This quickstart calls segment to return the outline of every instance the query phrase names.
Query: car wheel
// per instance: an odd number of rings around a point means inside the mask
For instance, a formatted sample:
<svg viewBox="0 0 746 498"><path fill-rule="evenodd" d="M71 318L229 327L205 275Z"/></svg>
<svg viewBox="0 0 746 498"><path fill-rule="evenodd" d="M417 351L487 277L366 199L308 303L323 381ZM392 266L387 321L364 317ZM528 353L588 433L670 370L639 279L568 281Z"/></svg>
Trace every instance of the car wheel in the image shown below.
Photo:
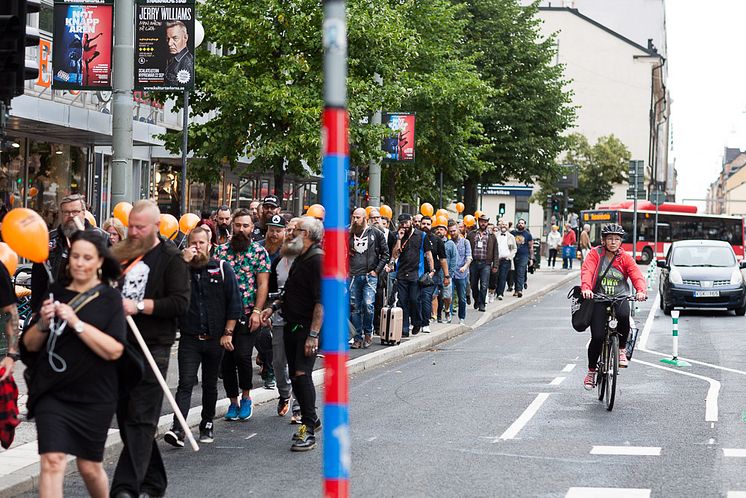
<svg viewBox="0 0 746 498"><path fill-rule="evenodd" d="M641 264L646 265L650 264L653 259L653 250L648 247L644 247L641 253Z"/></svg>
<svg viewBox="0 0 746 498"><path fill-rule="evenodd" d="M673 306L669 306L666 304L664 299L661 299L661 310L662 308L664 314L666 315L670 315L673 308Z"/></svg>
<svg viewBox="0 0 746 498"><path fill-rule="evenodd" d="M738 316L742 316L746 315L746 306L741 307L737 308L734 311L737 317Z"/></svg>

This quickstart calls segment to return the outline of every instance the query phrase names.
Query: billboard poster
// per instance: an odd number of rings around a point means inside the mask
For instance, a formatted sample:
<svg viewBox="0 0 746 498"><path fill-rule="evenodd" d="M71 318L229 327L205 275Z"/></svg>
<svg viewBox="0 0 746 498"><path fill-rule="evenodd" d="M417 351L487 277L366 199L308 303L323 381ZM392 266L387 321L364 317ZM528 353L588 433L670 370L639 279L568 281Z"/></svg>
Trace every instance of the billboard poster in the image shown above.
<svg viewBox="0 0 746 498"><path fill-rule="evenodd" d="M412 113L387 113L383 115L382 122L392 131L392 135L384 139L383 148L385 155L385 160L392 161L415 161L415 115Z"/></svg>
<svg viewBox="0 0 746 498"><path fill-rule="evenodd" d="M111 90L112 58L113 0L65 0L54 3L54 26L52 56L53 79L52 84L53 89L80 90Z"/></svg>
<svg viewBox="0 0 746 498"><path fill-rule="evenodd" d="M151 91L161 90L176 91L192 89L194 85L194 44L195 6L193 0L138 0L135 17L135 80L134 85L136 90Z"/></svg>

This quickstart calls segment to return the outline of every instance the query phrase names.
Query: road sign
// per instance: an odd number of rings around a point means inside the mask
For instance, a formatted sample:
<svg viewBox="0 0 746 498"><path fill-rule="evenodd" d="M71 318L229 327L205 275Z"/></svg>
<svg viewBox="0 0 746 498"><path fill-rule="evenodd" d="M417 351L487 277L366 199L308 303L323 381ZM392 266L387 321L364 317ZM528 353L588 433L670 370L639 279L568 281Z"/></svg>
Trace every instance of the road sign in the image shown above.
<svg viewBox="0 0 746 498"><path fill-rule="evenodd" d="M644 188L640 189L637 189L637 199L639 200L643 200L647 198L646 192ZM626 197L629 199L633 199L635 196L635 189L629 188L626 193Z"/></svg>
<svg viewBox="0 0 746 498"><path fill-rule="evenodd" d="M665 192L658 190L654 190L656 191L651 192L650 200L654 205L659 206L662 204L666 201L666 196Z"/></svg>
<svg viewBox="0 0 746 498"><path fill-rule="evenodd" d="M562 164L561 167L562 172L560 177L557 182L556 187L559 189L573 189L578 188L578 166L573 164Z"/></svg>

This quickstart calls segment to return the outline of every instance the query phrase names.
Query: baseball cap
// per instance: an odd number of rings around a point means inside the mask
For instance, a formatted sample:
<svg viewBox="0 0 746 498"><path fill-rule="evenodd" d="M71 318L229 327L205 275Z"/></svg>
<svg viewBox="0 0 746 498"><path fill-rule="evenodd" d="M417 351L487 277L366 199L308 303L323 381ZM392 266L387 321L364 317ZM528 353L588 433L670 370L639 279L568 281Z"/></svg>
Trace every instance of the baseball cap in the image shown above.
<svg viewBox="0 0 746 498"><path fill-rule="evenodd" d="M276 227L285 228L287 223L284 216L277 214L276 214L272 216L272 218L265 224L268 226L272 226Z"/></svg>
<svg viewBox="0 0 746 498"><path fill-rule="evenodd" d="M267 195L263 200L262 204L265 205L270 205L274 207L280 207L280 203L279 198L275 195Z"/></svg>
<svg viewBox="0 0 746 498"><path fill-rule="evenodd" d="M412 217L410 214L406 213L403 213L399 215L398 220L399 223L407 221L411 221Z"/></svg>

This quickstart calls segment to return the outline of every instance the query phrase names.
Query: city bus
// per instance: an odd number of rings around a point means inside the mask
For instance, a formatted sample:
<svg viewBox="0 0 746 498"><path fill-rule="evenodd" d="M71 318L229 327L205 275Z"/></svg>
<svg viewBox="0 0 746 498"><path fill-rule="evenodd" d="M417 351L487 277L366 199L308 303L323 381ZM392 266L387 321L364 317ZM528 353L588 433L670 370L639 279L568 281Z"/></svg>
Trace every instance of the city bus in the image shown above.
<svg viewBox="0 0 746 498"><path fill-rule="evenodd" d="M657 248L655 244L655 205L648 201L638 201L636 259L643 264L649 264L654 256L658 259L664 259L671 243L678 240L703 239L722 240L730 243L739 260L744 259L744 218L740 216L697 214L697 206L673 203L663 203L658 208L658 221ZM590 235L593 246L600 244L601 229L604 224L615 222L621 224L627 233L623 241L622 248L632 254L633 210L633 201L626 201L621 203L602 206L595 210L582 211L580 217L580 226L587 224L591 226Z"/></svg>

